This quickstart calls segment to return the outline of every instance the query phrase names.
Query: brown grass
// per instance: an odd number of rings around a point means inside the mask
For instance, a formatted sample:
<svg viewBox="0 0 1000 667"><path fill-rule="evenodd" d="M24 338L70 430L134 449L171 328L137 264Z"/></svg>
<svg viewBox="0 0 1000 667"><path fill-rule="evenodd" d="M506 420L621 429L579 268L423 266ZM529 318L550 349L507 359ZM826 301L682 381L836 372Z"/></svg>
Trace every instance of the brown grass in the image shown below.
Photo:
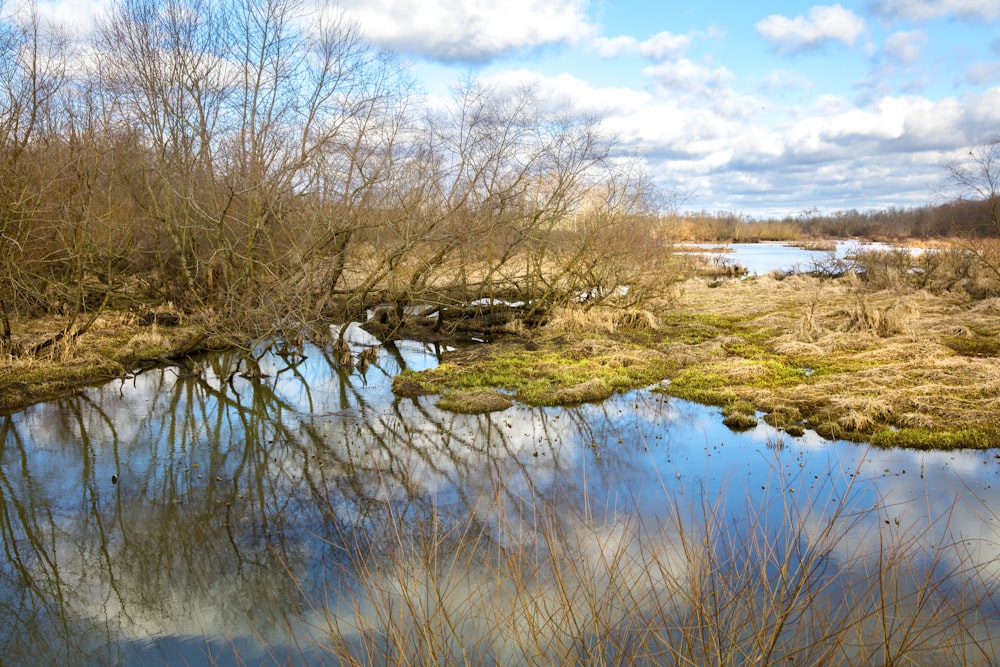
<svg viewBox="0 0 1000 667"><path fill-rule="evenodd" d="M473 390L471 391L454 391L446 394L435 404L440 409L459 413L478 414L501 411L511 407L513 403L511 399L505 395L493 390Z"/></svg>
<svg viewBox="0 0 1000 667"><path fill-rule="evenodd" d="M728 395L750 401L761 410L788 409L801 413L812 426L833 437L865 438L885 427L913 427L943 432L995 427L1000 393L1000 358L988 353L1000 327L1000 307L995 298L977 302L960 293L933 294L924 290L867 292L853 276L833 281L795 275L781 281L770 277L730 282L711 288L697 280L685 284L685 297L679 312L685 317L724 316L733 323L711 339L693 345L668 347L692 371L721 376ZM766 363L811 370L797 381L793 372L775 382ZM772 359L747 354L731 342L734 337L774 355ZM956 350L956 338L969 339L968 355Z"/></svg>
<svg viewBox="0 0 1000 667"><path fill-rule="evenodd" d="M199 327L193 325L165 327L141 325L131 314L110 311L95 320L94 325L77 338L65 338L35 355L21 354L0 356L0 411L9 411L71 392L80 386L119 377L137 368L161 363L178 354L186 354L217 346ZM68 322L65 318L50 317L12 323L14 332L13 346L23 350L54 336L65 328Z"/></svg>
<svg viewBox="0 0 1000 667"><path fill-rule="evenodd" d="M715 496L676 497L663 489L663 512L642 518L625 507L597 508L572 493L536 494L518 480L495 477L476 499L477 516L453 517L437 504L415 514L386 508L366 531L348 534L351 558L334 579L342 583L314 602L315 625L326 638L311 640L338 665L580 664L599 665L990 665L1000 649L995 608L989 602L997 587L987 568L973 559L975 547L951 532L947 516L933 521L917 512L902 517L890 504L862 501L850 482L845 489L832 480L813 485L776 469L764 501L747 493L743 513L726 514L728 487Z"/></svg>
<svg viewBox="0 0 1000 667"><path fill-rule="evenodd" d="M568 405L586 402L603 400L611 396L613 391L607 387L603 379L599 378L595 378L569 387L556 390L553 394L553 402L562 405Z"/></svg>

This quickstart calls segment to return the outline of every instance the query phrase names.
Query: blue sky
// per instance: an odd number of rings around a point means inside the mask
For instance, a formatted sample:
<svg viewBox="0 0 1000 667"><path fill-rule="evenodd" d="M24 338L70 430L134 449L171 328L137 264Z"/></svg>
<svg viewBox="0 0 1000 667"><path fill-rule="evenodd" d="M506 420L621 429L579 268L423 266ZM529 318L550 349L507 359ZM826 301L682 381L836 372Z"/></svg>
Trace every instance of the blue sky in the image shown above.
<svg viewBox="0 0 1000 667"><path fill-rule="evenodd" d="M340 7L357 22L370 40L398 52L429 95L446 94L448 85L470 72L501 85L533 84L544 102L596 115L623 143L622 150L637 151L660 183L685 195L685 209L736 212L756 217L791 214L814 208L825 211L941 203L946 161L967 155L969 147L1000 134L1000 0L848 0L826 4L787 1L754 3L743 0L706 0L684 3L614 0L341 0ZM98 14L108 0L48 0L42 4L57 15Z"/></svg>
<svg viewBox="0 0 1000 667"><path fill-rule="evenodd" d="M346 0L345 5L374 41L393 47L413 63L413 70L431 93L442 93L448 83L467 71L502 82L531 81L554 104L569 104L596 114L632 148L637 149L660 182L685 194L687 209L724 210L759 216L793 214L809 209L831 210L915 206L942 201L946 161L967 154L968 147L1000 133L1000 0L848 0L838 3L718 1L680 3L614 0L517 0L478 3L467 0Z"/></svg>

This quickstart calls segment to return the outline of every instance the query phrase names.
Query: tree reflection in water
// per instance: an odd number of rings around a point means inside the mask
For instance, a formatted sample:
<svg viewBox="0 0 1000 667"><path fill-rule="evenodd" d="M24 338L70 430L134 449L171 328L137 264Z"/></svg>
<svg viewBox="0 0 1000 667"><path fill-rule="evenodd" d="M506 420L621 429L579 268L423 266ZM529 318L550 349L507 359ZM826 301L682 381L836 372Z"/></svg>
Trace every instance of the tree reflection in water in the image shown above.
<svg viewBox="0 0 1000 667"><path fill-rule="evenodd" d="M992 499L990 456L876 452L804 438L768 449L764 429L739 436L722 429L713 410L642 392L574 409L516 408L486 416L453 415L436 410L433 397L400 399L391 395L389 379L407 365L430 366L438 351L409 343L385 346L366 376L345 373L325 349L309 348L305 360L263 355L259 380L234 376L238 357L229 353L206 358L200 375L157 370L3 418L0 436L0 650L4 664L275 663L290 657L392 661L407 652L420 663L644 660L649 663L787 655L795 642L818 641L810 614L857 614L834 599L871 599L871 591L853 591L845 574L878 562L879 581L920 588L921 572L948 570L965 595L949 621L961 640L975 634L980 657L992 655L995 516L954 502L971 488L984 506ZM839 637L833 657L843 661L914 654L914 640L889 627L873 650ZM770 621L761 621L761 598L793 593L798 576L825 576L823 596L787 600L788 625L768 606ZM922 548L925 542L940 548L905 581L885 566L888 546ZM712 616L698 593L708 564L733 583L709 592L730 599L731 617ZM876 605L856 619L855 633L877 628L888 616ZM912 596L892 607L896 620L904 608L916 619L932 612ZM967 620L966 607L975 607L982 622L954 625ZM975 550L954 548L974 530ZM707 627L721 636L695 645ZM931 498L919 471L937 484Z"/></svg>

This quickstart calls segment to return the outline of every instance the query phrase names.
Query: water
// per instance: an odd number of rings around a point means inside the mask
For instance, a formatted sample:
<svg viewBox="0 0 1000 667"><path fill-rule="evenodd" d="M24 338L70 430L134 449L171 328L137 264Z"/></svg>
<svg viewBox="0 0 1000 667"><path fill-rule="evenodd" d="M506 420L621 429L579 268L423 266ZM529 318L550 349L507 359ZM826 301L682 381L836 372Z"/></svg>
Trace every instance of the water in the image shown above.
<svg viewBox="0 0 1000 667"><path fill-rule="evenodd" d="M972 569L990 583L1000 574L1000 520L987 508L1000 506L1000 460L996 452L873 451L851 443L825 441L811 432L796 439L763 425L739 435L722 426L718 410L640 390L591 406L537 409L520 406L487 416L460 416L436 410L434 397L399 399L390 392L390 378L404 368L424 368L436 363L440 350L413 343L385 347L366 375L342 373L322 350L310 346L306 359L293 365L270 354L262 360L263 381L228 376L236 360L226 355L208 358L203 375L180 377L174 369L156 370L1 418L0 432L0 652L4 664L271 664L292 661L326 663L332 626L361 645L372 631L356 627L358 610L373 628L380 623L375 603L352 606L358 580L378 580L392 592L422 578L385 554L411 543L397 526L433 526L443 545L471 530L495 550L538 544L540 505L577 520L576 527L603 554L620 525L640 519L645 531L664 531L679 506L694 511L708 501L728 526L755 512L777 523L801 497L810 526L821 526L849 501L852 518L831 550L833 558L870 557L890 529L914 535L937 553L936 568ZM352 329L355 352L371 341ZM516 662L517 653L505 644L495 653ZM358 572L372 558L384 569Z"/></svg>
<svg viewBox="0 0 1000 667"><path fill-rule="evenodd" d="M895 247L877 243L864 243L852 240L837 242L834 250L815 250L779 243L734 243L722 245L708 244L698 244L698 248L717 249L719 253L715 261L730 266L742 266L751 274L763 275L774 270L791 272L812 270L816 265L828 264L832 258L844 259L861 250L887 250Z"/></svg>

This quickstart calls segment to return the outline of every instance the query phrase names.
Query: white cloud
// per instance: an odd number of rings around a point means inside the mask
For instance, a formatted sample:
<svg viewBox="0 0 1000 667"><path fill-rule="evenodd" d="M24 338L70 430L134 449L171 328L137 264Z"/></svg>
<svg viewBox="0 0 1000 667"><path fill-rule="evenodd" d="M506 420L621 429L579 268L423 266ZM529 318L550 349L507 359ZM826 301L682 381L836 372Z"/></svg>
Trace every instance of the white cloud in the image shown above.
<svg viewBox="0 0 1000 667"><path fill-rule="evenodd" d="M953 15L964 18L974 18L991 19L1000 17L1000 4L995 0L878 0L874 5L876 12L887 18L894 19L905 19L913 21L924 21L948 15Z"/></svg>
<svg viewBox="0 0 1000 667"><path fill-rule="evenodd" d="M907 31L895 32L887 38L884 47L885 52L890 61L902 65L910 65L918 60L928 40L927 32L921 30Z"/></svg>
<svg viewBox="0 0 1000 667"><path fill-rule="evenodd" d="M618 36L613 38L609 38L601 36L593 40L591 47L601 56L605 58L610 58L633 53L638 52L638 41L634 38L630 36Z"/></svg>
<svg viewBox="0 0 1000 667"><path fill-rule="evenodd" d="M650 59L659 60L672 56L684 50L691 43L691 37L684 35L678 35L667 32L660 32L638 45L640 53Z"/></svg>
<svg viewBox="0 0 1000 667"><path fill-rule="evenodd" d="M96 20L106 14L110 4L110 0L40 0L33 7L36 16L46 25L58 26L72 35L81 36L89 32L96 25ZM22 0L21 2L11 3L8 7L13 15L21 17L28 17L32 8L28 0ZM4 9L4 3L0 1L0 9Z"/></svg>
<svg viewBox="0 0 1000 667"><path fill-rule="evenodd" d="M503 88L514 90L527 86L533 88L539 102L548 110L567 111L580 114L593 114L605 117L635 113L649 103L650 95L645 92L623 87L606 87L598 88L583 80L565 73L554 76L547 76L536 71L524 70L506 70L485 79Z"/></svg>
<svg viewBox="0 0 1000 667"><path fill-rule="evenodd" d="M883 96L864 106L844 96L818 95L806 106L785 106L740 94L730 88L728 75L719 73L710 87L696 88L711 72L688 61L651 66L646 71L685 88L687 92L662 86L654 88L654 96L644 102L638 98L605 119L605 125L645 156L653 174L694 194L690 203L694 208L746 210L759 214L775 214L817 206L823 210L893 206L917 206L927 204L944 175L941 166L953 152L974 143L980 135L1000 123L1000 86L983 94L933 100L918 95Z"/></svg>
<svg viewBox="0 0 1000 667"><path fill-rule="evenodd" d="M473 0L348 0L342 4L345 11L357 21L369 39L400 51L446 61L485 61L506 53L552 44L577 42L591 37L596 31L586 17L586 0L514 0L481 2Z"/></svg>
<svg viewBox="0 0 1000 667"><path fill-rule="evenodd" d="M776 14L767 17L756 24L757 31L763 38L772 43L779 53L796 53L820 47L828 42L835 41L851 46L865 30L865 21L855 13L837 4L830 6L815 6L810 9L807 16L800 15L792 19Z"/></svg>
<svg viewBox="0 0 1000 667"><path fill-rule="evenodd" d="M968 144L978 143L988 136L995 136L1000 125L1000 85L987 90L981 94L963 99L963 103L967 116L967 126Z"/></svg>
<svg viewBox="0 0 1000 667"><path fill-rule="evenodd" d="M911 96L907 97L885 97L869 107L841 108L830 114L817 113L800 118L784 131L790 152L803 158L810 157L823 159L877 157L895 153L944 150L964 142L963 122L966 120L962 105L954 97L937 101Z"/></svg>
<svg viewBox="0 0 1000 667"><path fill-rule="evenodd" d="M673 92L690 92L718 88L734 78L732 72L724 67L710 69L697 64L687 59L682 58L647 67L643 70L644 74L655 79L658 84L668 91Z"/></svg>
<svg viewBox="0 0 1000 667"><path fill-rule="evenodd" d="M640 55L651 60L661 60L674 57L688 47L692 40L691 35L679 35L664 31L656 34L646 40L641 42L630 36L619 36L611 38L601 36L592 41L591 48L604 58L611 58L623 55Z"/></svg>

